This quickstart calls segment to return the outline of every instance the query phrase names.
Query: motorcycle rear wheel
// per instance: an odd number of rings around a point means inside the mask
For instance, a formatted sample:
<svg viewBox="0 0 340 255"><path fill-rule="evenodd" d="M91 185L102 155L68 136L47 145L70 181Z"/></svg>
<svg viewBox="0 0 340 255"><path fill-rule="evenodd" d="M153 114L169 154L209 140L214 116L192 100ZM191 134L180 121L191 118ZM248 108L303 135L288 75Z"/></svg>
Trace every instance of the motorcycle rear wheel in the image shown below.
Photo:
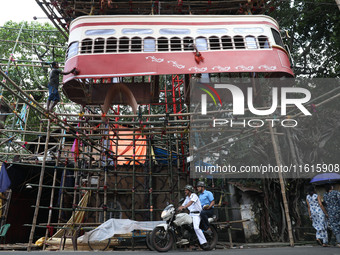
<svg viewBox="0 0 340 255"><path fill-rule="evenodd" d="M212 235L209 235L205 233L204 234L206 238L208 244L210 248L210 250L214 249L216 246L218 240L218 236L216 228L214 226L210 226L211 232L212 230Z"/></svg>
<svg viewBox="0 0 340 255"><path fill-rule="evenodd" d="M165 252L169 251L172 247L174 243L174 238L173 234L169 231L167 231L162 227L157 227L152 231L151 238L151 243L154 249L158 251L159 252Z"/></svg>

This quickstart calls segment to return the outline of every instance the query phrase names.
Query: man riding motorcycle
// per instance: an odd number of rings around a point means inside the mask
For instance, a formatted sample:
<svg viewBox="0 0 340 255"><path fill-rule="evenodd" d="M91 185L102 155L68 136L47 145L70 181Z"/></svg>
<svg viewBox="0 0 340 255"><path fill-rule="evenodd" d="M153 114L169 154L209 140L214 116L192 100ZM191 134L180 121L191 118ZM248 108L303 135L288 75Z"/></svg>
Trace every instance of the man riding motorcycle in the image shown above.
<svg viewBox="0 0 340 255"><path fill-rule="evenodd" d="M202 207L202 211L200 212L201 220L202 224L201 225L202 229L208 234L210 235L212 232L209 226L208 218L213 217L214 214L213 207L215 203L213 193L205 189L206 185L203 181L199 181L197 184L197 189L200 194L199 195L199 199L201 203Z"/></svg>
<svg viewBox="0 0 340 255"><path fill-rule="evenodd" d="M184 187L186 198L182 205L183 206L178 207L179 212L180 211L186 208L190 211L190 216L192 217L194 230L201 246L204 250L209 250L209 246L205 237L202 230L199 228L201 219L200 214L201 210L202 212L202 207L200 201L198 197L194 192L194 188L190 185L187 185Z"/></svg>

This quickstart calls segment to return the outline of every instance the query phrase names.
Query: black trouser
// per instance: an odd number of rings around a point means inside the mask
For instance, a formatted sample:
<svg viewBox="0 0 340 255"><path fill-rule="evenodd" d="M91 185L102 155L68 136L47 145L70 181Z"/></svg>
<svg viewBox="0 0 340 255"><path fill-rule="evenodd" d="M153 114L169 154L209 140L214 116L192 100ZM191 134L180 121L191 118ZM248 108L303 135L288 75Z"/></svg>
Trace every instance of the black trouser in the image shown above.
<svg viewBox="0 0 340 255"><path fill-rule="evenodd" d="M210 227L209 226L208 218L213 216L214 212L213 214L213 208L206 210L202 210L200 214L201 218L201 222L202 230L206 230Z"/></svg>

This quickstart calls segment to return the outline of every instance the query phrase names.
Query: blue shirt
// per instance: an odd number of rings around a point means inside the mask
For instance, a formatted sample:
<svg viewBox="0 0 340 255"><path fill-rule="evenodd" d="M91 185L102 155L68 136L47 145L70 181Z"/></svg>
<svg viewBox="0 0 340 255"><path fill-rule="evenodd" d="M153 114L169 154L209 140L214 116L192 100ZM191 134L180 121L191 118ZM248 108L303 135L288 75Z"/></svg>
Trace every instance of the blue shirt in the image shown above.
<svg viewBox="0 0 340 255"><path fill-rule="evenodd" d="M202 207L206 205L210 205L210 203L214 200L214 196L213 196L212 192L205 190L204 191L204 192L199 195L199 197Z"/></svg>

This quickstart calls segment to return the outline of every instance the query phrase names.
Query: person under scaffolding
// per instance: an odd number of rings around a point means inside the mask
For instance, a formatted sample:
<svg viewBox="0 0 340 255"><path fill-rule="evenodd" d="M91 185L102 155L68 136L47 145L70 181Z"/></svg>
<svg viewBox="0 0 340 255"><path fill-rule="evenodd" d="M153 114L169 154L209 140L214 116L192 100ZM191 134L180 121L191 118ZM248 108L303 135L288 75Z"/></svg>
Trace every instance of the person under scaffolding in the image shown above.
<svg viewBox="0 0 340 255"><path fill-rule="evenodd" d="M60 100L60 96L58 91L59 83L59 76L60 74L65 75L72 73L76 74L77 72L76 68L74 68L70 71L68 72L64 72L59 69L59 65L58 62L52 62L51 67L52 65L52 69L50 73L49 80L48 88L49 92L49 95L46 106L47 110L47 113L52 112L53 112L53 109Z"/></svg>

